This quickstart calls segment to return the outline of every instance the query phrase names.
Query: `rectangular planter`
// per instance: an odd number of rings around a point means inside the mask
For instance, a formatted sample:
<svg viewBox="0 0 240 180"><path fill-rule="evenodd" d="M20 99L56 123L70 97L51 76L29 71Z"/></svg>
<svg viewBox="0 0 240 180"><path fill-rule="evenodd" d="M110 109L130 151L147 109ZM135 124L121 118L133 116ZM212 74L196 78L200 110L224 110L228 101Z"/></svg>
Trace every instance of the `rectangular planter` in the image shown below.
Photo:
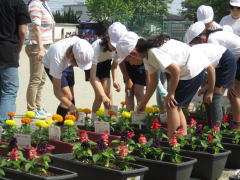
<svg viewBox="0 0 240 180"><path fill-rule="evenodd" d="M235 175L230 177L229 176L229 180L239 180L239 177L238 179Z"/></svg>
<svg viewBox="0 0 240 180"><path fill-rule="evenodd" d="M192 172L193 166L197 161L198 160L186 157L183 157L183 161L185 162L179 163L174 163L156 160L147 159L136 157L135 156L136 162L134 162L134 163L146 166L150 169L146 172L144 176L144 180L161 180L159 179L168 180L189 180Z"/></svg>
<svg viewBox="0 0 240 180"><path fill-rule="evenodd" d="M220 153L216 154L211 154L206 152L202 152L185 150L181 150L180 154L183 156L194 158L195 158L199 161L194 165L192 173L192 177L196 178L200 178L206 180L214 180L218 179L221 175L221 174L224 169L228 156L231 152L231 151L225 150Z"/></svg>
<svg viewBox="0 0 240 180"><path fill-rule="evenodd" d="M111 180L130 180L131 177L135 177L139 178L136 180L143 180L144 174L148 169L149 168L140 165L130 164L136 169L127 171L122 171L118 170L90 164L78 162L79 161L74 161L74 157L72 153L68 153L66 154L59 154L51 156L52 162L53 165L58 167L67 169L74 172L78 173L79 179L80 180L94 180L98 179Z"/></svg>
<svg viewBox="0 0 240 180"><path fill-rule="evenodd" d="M4 170L6 174L6 177L11 179L14 180L66 180L73 180L77 178L77 173L73 172L67 170L54 167L52 167L50 166L48 170L50 172L57 174L57 176L53 176L49 177L39 176L32 174L27 173L4 167Z"/></svg>
<svg viewBox="0 0 240 180"><path fill-rule="evenodd" d="M69 143L58 140L49 140L49 144L55 147L54 151L53 152L54 154L71 153L72 153L73 143ZM97 133L89 131L86 131L88 135L90 140L96 142L101 139L101 137L102 133ZM111 141L116 139L120 139L120 136L118 136L110 135L109 137L109 141L112 142ZM115 144L110 143L110 145L109 146L111 147ZM77 131L81 132L84 130L79 130Z"/></svg>
<svg viewBox="0 0 240 180"><path fill-rule="evenodd" d="M23 148L24 151L23 152L24 157L28 159L29 158L29 154L30 148L26 147L22 147L21 146L19 147ZM7 156L8 150L7 148L0 148L0 155L3 156ZM48 153L52 153L54 151L55 147L51 145L50 145L47 147ZM3 145L9 146L8 145L10 144L6 142L0 142L0 146Z"/></svg>
<svg viewBox="0 0 240 180"><path fill-rule="evenodd" d="M225 149L230 150L231 150L232 153L229 155L227 160L226 165L225 167L231 169L240 169L240 144L232 144L232 139L230 138L223 138L222 142L223 142L222 144Z"/></svg>

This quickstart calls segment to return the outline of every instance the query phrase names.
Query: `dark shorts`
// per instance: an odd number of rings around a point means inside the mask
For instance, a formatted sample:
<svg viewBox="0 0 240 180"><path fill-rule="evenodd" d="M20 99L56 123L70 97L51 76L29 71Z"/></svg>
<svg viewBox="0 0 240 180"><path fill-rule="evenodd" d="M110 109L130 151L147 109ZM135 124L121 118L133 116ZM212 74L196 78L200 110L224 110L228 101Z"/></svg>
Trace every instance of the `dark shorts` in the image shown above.
<svg viewBox="0 0 240 180"><path fill-rule="evenodd" d="M228 50L226 50L222 56L217 67L216 68L216 80L215 87L221 88L219 87L229 88L232 86L234 79L236 71L236 63L234 55Z"/></svg>
<svg viewBox="0 0 240 180"><path fill-rule="evenodd" d="M146 73L145 69L144 64L140 65L132 65L129 63L125 61L125 65L127 73L131 80L132 80L133 84L138 84L144 86L146 86Z"/></svg>
<svg viewBox="0 0 240 180"><path fill-rule="evenodd" d="M110 78L111 65L111 61L113 60L106 60L106 61L98 63L97 66L96 78L97 76L99 79ZM85 81L89 81L90 77L90 70L85 70Z"/></svg>
<svg viewBox="0 0 240 180"><path fill-rule="evenodd" d="M236 63L237 68L236 73L235 79L239 81L240 81L240 58Z"/></svg>
<svg viewBox="0 0 240 180"><path fill-rule="evenodd" d="M74 72L73 68L74 67L70 66L62 72L61 83L61 88L63 88L68 86L69 87L73 87L75 83ZM52 81L52 77L53 78L49 73L49 69L45 68L45 70L50 80Z"/></svg>
<svg viewBox="0 0 240 180"><path fill-rule="evenodd" d="M205 74L205 70L203 70L200 74L193 78L189 80L180 80L176 89L175 94L175 98L178 103L178 106L183 107L187 107L198 90L204 80Z"/></svg>

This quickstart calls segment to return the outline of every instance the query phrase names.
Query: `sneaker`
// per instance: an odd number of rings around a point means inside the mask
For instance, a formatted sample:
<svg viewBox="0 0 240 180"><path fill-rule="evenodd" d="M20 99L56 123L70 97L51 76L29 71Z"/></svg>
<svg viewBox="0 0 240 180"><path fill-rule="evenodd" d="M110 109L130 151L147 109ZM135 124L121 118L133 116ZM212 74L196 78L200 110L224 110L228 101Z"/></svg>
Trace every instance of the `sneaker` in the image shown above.
<svg viewBox="0 0 240 180"><path fill-rule="evenodd" d="M41 111L36 111L35 114L35 118L38 119L46 119L46 115L42 114Z"/></svg>
<svg viewBox="0 0 240 180"><path fill-rule="evenodd" d="M52 114L48 112L44 109L42 109L37 111L40 113L38 114L43 115L47 117L50 117Z"/></svg>

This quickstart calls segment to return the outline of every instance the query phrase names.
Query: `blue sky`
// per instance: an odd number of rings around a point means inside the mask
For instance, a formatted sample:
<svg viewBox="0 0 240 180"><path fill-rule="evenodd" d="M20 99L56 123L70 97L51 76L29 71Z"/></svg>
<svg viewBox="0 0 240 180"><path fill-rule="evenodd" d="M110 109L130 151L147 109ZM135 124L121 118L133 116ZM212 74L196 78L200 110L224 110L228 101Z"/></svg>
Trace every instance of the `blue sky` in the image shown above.
<svg viewBox="0 0 240 180"><path fill-rule="evenodd" d="M63 8L63 4L70 4L75 2L79 2L83 0L49 0L49 2L48 2L50 7L52 11L61 10L59 9ZM184 0L174 0L170 7L169 11L171 12L169 13L177 14L179 8L180 10L181 8L181 2Z"/></svg>

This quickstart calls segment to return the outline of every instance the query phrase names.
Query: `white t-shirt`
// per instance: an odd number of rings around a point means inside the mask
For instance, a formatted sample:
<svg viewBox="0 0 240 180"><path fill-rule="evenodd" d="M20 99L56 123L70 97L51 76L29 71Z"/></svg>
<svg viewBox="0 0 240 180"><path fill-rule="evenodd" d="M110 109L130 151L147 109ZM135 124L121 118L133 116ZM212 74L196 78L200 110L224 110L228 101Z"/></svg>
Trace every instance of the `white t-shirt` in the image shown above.
<svg viewBox="0 0 240 180"><path fill-rule="evenodd" d="M92 43L92 46L94 51L94 55L92 60L92 64L98 64L99 62L103 62L107 60L112 59L116 60L117 58L116 51L108 51L104 52L103 49L103 47L99 44L103 41L100 39L98 39Z"/></svg>
<svg viewBox="0 0 240 180"><path fill-rule="evenodd" d="M240 36L240 18L237 19L233 19L231 15L226 15L228 16L225 16L221 19L220 24L221 26L228 25L232 27L233 31L236 35Z"/></svg>
<svg viewBox="0 0 240 180"><path fill-rule="evenodd" d="M212 27L211 26L210 30L215 30L221 28L221 25L220 25L214 21L213 20Z"/></svg>
<svg viewBox="0 0 240 180"><path fill-rule="evenodd" d="M224 47L220 45L216 44L206 43L202 43L204 44L193 45L195 46L191 47L197 49L197 51L201 51L207 56L209 63L210 64L206 64L206 68L207 67L210 65L214 65L212 66L217 67L217 65L218 65L221 58L223 54L227 49Z"/></svg>
<svg viewBox="0 0 240 180"><path fill-rule="evenodd" d="M70 67L70 62L65 56L67 49L80 39L81 38L75 37L70 37L72 38L67 38L59 41L50 46L50 47L45 55L43 59L43 63L46 68L50 70L49 71L50 75L57 79L61 79L62 73L69 65Z"/></svg>
<svg viewBox="0 0 240 180"><path fill-rule="evenodd" d="M208 39L208 43L213 43L221 45L230 50L236 58L236 61L240 56L240 37L233 33L226 31L218 31L210 34Z"/></svg>
<svg viewBox="0 0 240 180"><path fill-rule="evenodd" d="M177 64L180 68L181 69L180 76L180 80L188 80L193 78L199 74L206 66L207 60L206 56L202 53L200 53L192 48L186 44L176 40L171 39L165 43L160 47L156 48L153 48L148 51L148 59L144 59L144 63L146 70L148 70L151 74L159 70L163 72L167 72L166 68L173 63Z"/></svg>

